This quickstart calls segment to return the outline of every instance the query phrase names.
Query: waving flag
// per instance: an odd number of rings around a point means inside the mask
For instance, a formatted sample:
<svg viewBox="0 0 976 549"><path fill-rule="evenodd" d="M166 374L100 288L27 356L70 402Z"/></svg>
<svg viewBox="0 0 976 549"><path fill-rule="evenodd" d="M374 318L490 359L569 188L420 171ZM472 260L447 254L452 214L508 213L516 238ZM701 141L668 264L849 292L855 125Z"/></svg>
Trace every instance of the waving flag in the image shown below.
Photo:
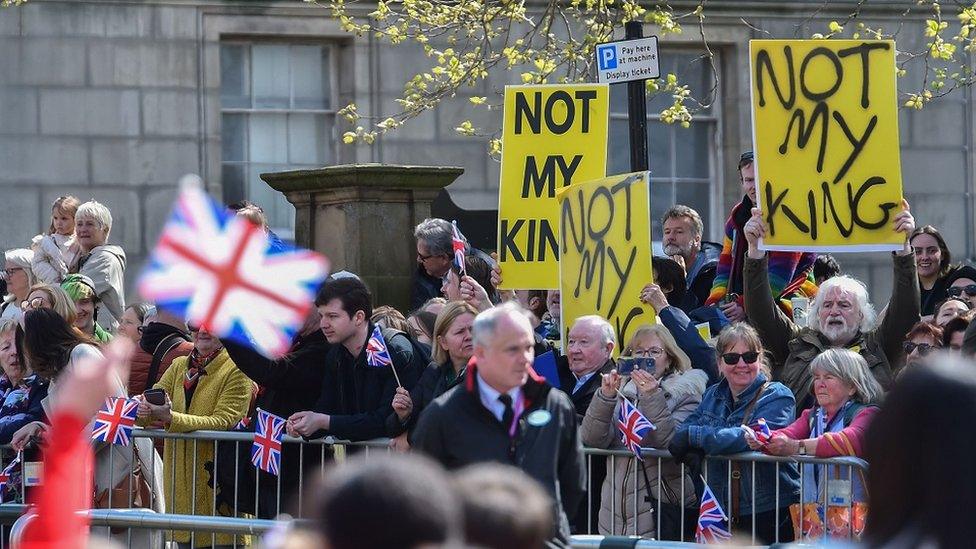
<svg viewBox="0 0 976 549"><path fill-rule="evenodd" d="M256 426L251 454L251 462L257 467L267 472L275 475L279 475L283 431L286 420L280 417L262 410L258 409Z"/></svg>
<svg viewBox="0 0 976 549"><path fill-rule="evenodd" d="M238 422L232 430L237 431L246 431L250 424L250 417L245 416Z"/></svg>
<svg viewBox="0 0 976 549"><path fill-rule="evenodd" d="M304 321L318 286L327 274L328 264L322 255L281 244L272 244L267 233L255 224L225 209L208 196L199 185L183 184L174 208L138 284L141 294L147 299L217 336L229 338L253 347L264 355L274 358L285 353L290 347L293 337Z"/></svg>
<svg viewBox="0 0 976 549"><path fill-rule="evenodd" d="M119 397L110 397L105 400L104 406L96 413L91 439L95 441L102 442L108 442L125 446L129 444L133 427L135 423L139 403L135 400Z"/></svg>
<svg viewBox="0 0 976 549"><path fill-rule="evenodd" d="M699 518L695 536L698 544L711 544L727 540L731 538L731 534L726 524L728 519L706 482L701 502Z"/></svg>
<svg viewBox="0 0 976 549"><path fill-rule="evenodd" d="M4 501L6 493L6 489L10 481L12 472L20 462L21 458L21 454L19 452L16 457L0 472L0 504Z"/></svg>
<svg viewBox="0 0 976 549"><path fill-rule="evenodd" d="M771 438L771 432L764 418L759 418L756 423L750 426L755 435L756 439L763 444L767 444Z"/></svg>
<svg viewBox="0 0 976 549"><path fill-rule="evenodd" d="M641 447L641 442L648 431L657 429L646 417L642 415L638 409L630 403L630 401L624 398L618 413L617 423L622 435L622 442L635 454L638 459L642 460Z"/></svg>
<svg viewBox="0 0 976 549"><path fill-rule="evenodd" d="M391 366L392 362L386 343L382 335L380 326L376 325L367 343L366 349L367 357L367 365L376 367Z"/></svg>
<svg viewBox="0 0 976 549"><path fill-rule="evenodd" d="M458 266L459 273L463 276L466 274L465 267L465 260L466 244L457 226L456 221L452 221L453 234L452 237L452 245L454 257L453 263Z"/></svg>

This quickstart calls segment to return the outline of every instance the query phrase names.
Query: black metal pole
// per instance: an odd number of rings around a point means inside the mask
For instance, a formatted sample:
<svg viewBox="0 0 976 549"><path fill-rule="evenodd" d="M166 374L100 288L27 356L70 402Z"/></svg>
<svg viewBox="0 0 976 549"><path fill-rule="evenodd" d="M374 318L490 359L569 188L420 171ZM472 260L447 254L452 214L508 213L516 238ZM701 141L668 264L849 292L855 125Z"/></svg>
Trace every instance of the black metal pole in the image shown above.
<svg viewBox="0 0 976 549"><path fill-rule="evenodd" d="M644 80L628 82L628 111L630 144L631 172L648 171L647 119L646 110L646 89ZM625 39L637 39L643 37L642 23L638 21L630 21L625 24Z"/></svg>

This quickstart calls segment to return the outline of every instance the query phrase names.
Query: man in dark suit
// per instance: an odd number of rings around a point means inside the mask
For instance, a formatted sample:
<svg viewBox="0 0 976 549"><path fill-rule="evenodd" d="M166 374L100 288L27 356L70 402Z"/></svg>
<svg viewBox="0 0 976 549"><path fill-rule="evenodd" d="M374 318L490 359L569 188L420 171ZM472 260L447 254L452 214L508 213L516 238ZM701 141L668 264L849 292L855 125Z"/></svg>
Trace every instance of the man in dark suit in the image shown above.
<svg viewBox="0 0 976 549"><path fill-rule="evenodd" d="M566 355L558 361L561 389L570 395L577 414L577 422L581 423L596 391L600 389L602 374L609 373L615 366L611 356L616 344L616 338L612 325L600 316L590 315L577 318L569 331L566 344ZM600 507L600 491L606 472L606 458L601 456L593 456L589 458L591 471L589 493L592 499L589 503L583 500L575 517L570 517L573 533L596 533L596 523Z"/></svg>

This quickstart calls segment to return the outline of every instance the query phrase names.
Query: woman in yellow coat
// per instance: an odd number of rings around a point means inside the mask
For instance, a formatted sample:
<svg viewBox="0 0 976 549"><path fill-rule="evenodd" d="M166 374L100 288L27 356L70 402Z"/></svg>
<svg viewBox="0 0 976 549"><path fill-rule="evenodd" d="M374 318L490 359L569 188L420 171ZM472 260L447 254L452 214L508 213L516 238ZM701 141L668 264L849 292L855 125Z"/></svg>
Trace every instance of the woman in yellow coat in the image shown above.
<svg viewBox="0 0 976 549"><path fill-rule="evenodd" d="M139 417L144 422L161 426L171 433L185 433L198 430L230 430L247 414L254 384L235 365L216 337L205 331L192 329L194 348L189 356L176 359L153 388L166 391L166 404L154 405L141 398ZM168 513L206 515L213 515L214 491L208 484L209 475L203 465L214 460L214 446L213 442L166 439L164 445L164 483ZM194 536L193 547L205 547L234 544L233 535L200 533ZM176 531L171 539L188 548L192 537L188 531ZM233 516L233 509L217 509L217 515ZM245 543L239 537L237 544Z"/></svg>

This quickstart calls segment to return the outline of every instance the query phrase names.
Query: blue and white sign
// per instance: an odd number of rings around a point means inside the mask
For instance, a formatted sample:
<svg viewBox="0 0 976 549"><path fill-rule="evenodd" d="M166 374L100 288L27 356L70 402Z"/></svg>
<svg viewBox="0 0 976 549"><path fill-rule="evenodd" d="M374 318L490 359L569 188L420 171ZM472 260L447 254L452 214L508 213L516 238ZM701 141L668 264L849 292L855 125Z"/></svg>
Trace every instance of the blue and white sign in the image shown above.
<svg viewBox="0 0 976 549"><path fill-rule="evenodd" d="M646 38L625 40L597 45L596 50L598 73L598 82L610 84L658 78L660 74L658 52L658 38L653 36Z"/></svg>

